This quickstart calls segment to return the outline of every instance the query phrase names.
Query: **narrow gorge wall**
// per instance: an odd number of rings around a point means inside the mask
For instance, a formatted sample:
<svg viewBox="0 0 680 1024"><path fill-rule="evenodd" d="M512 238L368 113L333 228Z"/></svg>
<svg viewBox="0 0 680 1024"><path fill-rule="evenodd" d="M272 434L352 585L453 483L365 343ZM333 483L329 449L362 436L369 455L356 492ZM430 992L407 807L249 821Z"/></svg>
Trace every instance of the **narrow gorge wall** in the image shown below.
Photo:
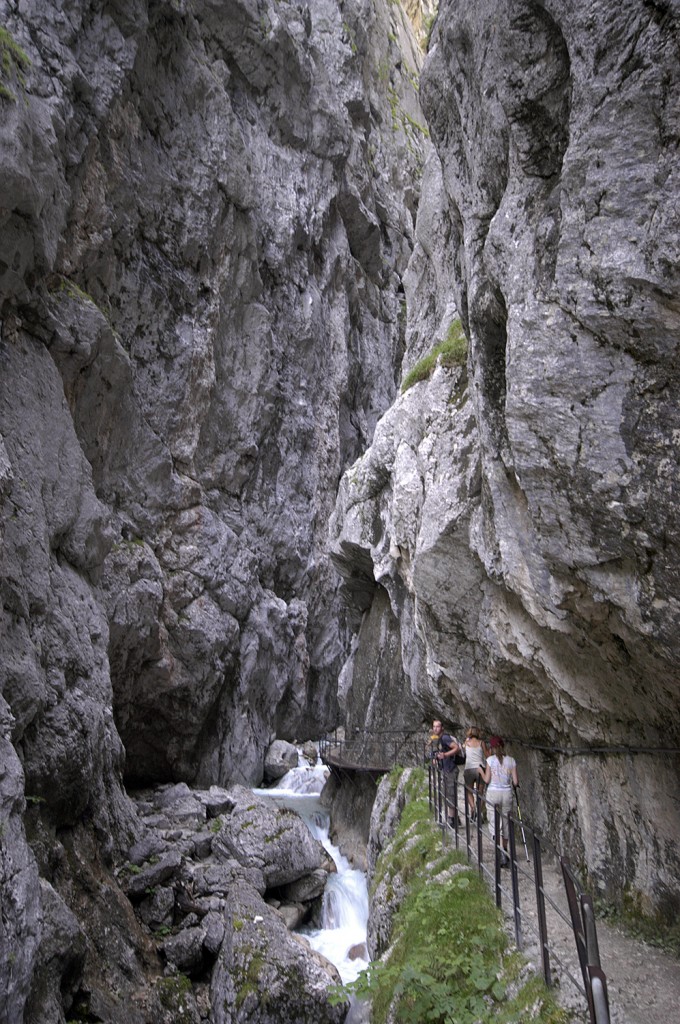
<svg viewBox="0 0 680 1024"><path fill-rule="evenodd" d="M435 150L426 168L417 228L418 245L407 274L407 369L443 337L457 309L470 343L467 369L438 368L430 380L411 387L380 422L370 451L344 476L332 531L336 559L353 606L362 612L388 596L406 682L406 697L426 715L448 716L453 723L476 724L513 738L532 820L560 840L599 892L673 919L680 897L678 650L678 341L680 337L678 179L680 25L676 3L441 2L421 83L421 96ZM347 666L344 674L360 694L373 682ZM392 704L374 708L368 724L389 723ZM353 661L371 662L359 641Z"/></svg>
<svg viewBox="0 0 680 1024"><path fill-rule="evenodd" d="M381 0L320 0L311 5L270 0L0 0L0 662L2 898L0 987L10 1019L18 1020L30 992L46 1021L59 1019L60 968L75 980L94 955L123 973L89 983L107 988L140 984L148 951L109 872L137 834L138 824L123 786L183 779L199 785L260 782L265 751L273 734L292 739L318 735L338 720L337 677L349 647L336 576L327 558L327 526L341 473L366 448L378 417L394 398L404 345L403 275L412 251L425 137L416 89L420 55L401 7Z"/></svg>
<svg viewBox="0 0 680 1024"><path fill-rule="evenodd" d="M99 647L108 654L116 723L126 748L126 771L131 778L255 779L271 732L302 737L335 721L335 683L344 643L335 605L336 580L324 556L327 522L340 473L366 446L378 415L392 400L403 343L401 276L411 252L422 136L414 87L418 58L401 12L370 4L300 6L248 2L154 3L130 0L105 6L75 2L49 6L3 3L2 19L25 56L10 57L3 117L3 344L14 353L16 371L55 391L63 384L64 458L20 467L16 438L26 434L9 366L4 377L3 433L13 479L6 503L5 551L14 604L21 603L28 567L14 566L26 526L17 507L18 481L54 474L72 504L56 518L47 507L38 528L65 565L95 575L103 620ZM5 669L5 688L27 689L25 674ZM63 477L83 455L87 465L73 486ZM54 411L45 408L43 430L53 434ZM23 656L30 658L37 641L26 635Z"/></svg>

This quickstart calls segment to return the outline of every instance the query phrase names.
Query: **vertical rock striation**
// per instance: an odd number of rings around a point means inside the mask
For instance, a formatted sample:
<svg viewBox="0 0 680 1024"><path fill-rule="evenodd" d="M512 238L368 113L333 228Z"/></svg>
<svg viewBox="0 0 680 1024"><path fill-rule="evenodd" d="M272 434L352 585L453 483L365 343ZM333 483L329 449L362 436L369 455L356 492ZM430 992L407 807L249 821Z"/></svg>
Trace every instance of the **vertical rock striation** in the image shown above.
<svg viewBox="0 0 680 1024"><path fill-rule="evenodd" d="M394 397L404 345L403 276L412 250L424 135L416 88L420 56L401 8L384 2L320 0L311 5L274 0L21 0L0 0L0 563L2 891L2 990L10 1019L55 1020L85 986L92 1012L117 1020L110 993L144 988L144 972L160 970L109 872L139 827L122 783L186 780L202 784L259 781L271 734L290 739L317 734L337 720L336 680L347 646L334 573L327 560L327 524L341 473L369 443L376 421Z"/></svg>
<svg viewBox="0 0 680 1024"><path fill-rule="evenodd" d="M57 367L74 436L61 443L89 463L87 510L81 483L72 489L66 523L47 520L69 565L96 572L97 598L105 614L116 723L125 743L129 777L257 778L271 731L291 738L334 721L334 681L343 647L335 613L335 581L324 560L325 528L339 474L367 444L378 416L392 398L403 345L401 277L412 248L422 137L415 88L418 56L399 11L367 3L302 6L247 2L120 2L106 7L64 0L45 13L36 5L3 3L2 18L26 61L10 68L12 99L3 99L3 343L16 346L17 373L29 374L29 356ZM6 436L23 431L19 398L5 374ZM66 492L73 455L53 465ZM6 507L15 507L16 473ZM18 546L6 542L5 557L11 561Z"/></svg>
<svg viewBox="0 0 680 1024"><path fill-rule="evenodd" d="M678 600L678 356L678 114L680 25L676 3L479 3L441 3L421 83L421 97L436 152L425 175L431 186L419 209L417 248L406 279L409 314L405 366L411 366L443 333L455 305L470 341L467 373L440 367L429 382L412 387L379 423L372 448L344 477L333 527L335 555L356 609L369 608L381 590L397 614L407 694L424 714L447 713L457 722L476 722L514 738L534 820L560 839L602 892L671 917L679 901L680 817L668 794L677 790L680 737L677 672Z"/></svg>

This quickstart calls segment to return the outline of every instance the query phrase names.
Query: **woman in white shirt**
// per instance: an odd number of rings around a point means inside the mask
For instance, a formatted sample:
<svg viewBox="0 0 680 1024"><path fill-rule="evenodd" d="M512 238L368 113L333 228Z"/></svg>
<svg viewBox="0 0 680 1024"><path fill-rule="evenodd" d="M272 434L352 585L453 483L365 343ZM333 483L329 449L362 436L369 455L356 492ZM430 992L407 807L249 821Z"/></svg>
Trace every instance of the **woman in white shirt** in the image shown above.
<svg viewBox="0 0 680 1024"><path fill-rule="evenodd" d="M492 838L496 840L494 828L495 817L493 807L498 804L500 816L500 829L503 849L502 866L507 867L510 863L507 855L509 828L509 816L512 811L513 788L519 785L515 759L505 754L503 738L493 735L489 741L490 755L487 759L485 768L477 770L487 785L486 798L489 805L489 825Z"/></svg>
<svg viewBox="0 0 680 1024"><path fill-rule="evenodd" d="M475 727L471 727L467 730L464 745L465 756L464 779L467 800L469 808L470 817L473 823L476 819L476 791L482 796L484 788L478 769L485 767L486 749L480 731Z"/></svg>

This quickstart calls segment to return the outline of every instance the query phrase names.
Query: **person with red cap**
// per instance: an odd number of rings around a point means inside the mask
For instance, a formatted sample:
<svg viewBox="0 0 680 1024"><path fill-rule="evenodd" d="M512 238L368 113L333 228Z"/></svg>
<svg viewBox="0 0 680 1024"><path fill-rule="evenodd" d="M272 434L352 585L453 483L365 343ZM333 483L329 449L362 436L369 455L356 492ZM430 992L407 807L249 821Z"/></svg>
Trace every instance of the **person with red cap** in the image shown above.
<svg viewBox="0 0 680 1024"><path fill-rule="evenodd" d="M489 825L492 838L496 843L494 805L498 805L500 817L500 830L503 849L502 858L502 866L507 867L510 862L507 854L509 829L509 817L512 811L513 787L519 787L516 760L504 752L504 740L499 736L492 736L489 740L490 755L487 759L485 768L478 769L483 781L487 784L486 799L490 806Z"/></svg>

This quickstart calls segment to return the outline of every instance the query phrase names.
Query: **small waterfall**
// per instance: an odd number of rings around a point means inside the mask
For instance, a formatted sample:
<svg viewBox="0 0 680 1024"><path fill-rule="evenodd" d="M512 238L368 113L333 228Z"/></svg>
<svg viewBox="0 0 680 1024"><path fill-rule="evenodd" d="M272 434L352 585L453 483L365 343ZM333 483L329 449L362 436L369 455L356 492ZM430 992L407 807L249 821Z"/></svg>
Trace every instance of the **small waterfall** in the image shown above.
<svg viewBox="0 0 680 1024"><path fill-rule="evenodd" d="M351 982L367 966L366 939L368 916L368 897L365 873L354 868L329 839L330 817L320 803L319 797L327 776L327 770L322 764L295 768L286 773L272 789L255 789L256 794L273 799L277 804L294 810L302 817L315 838L321 842L336 864L337 872L329 876L324 896L321 927L316 929L304 926L300 930L314 949L321 953L337 967L343 982Z"/></svg>

